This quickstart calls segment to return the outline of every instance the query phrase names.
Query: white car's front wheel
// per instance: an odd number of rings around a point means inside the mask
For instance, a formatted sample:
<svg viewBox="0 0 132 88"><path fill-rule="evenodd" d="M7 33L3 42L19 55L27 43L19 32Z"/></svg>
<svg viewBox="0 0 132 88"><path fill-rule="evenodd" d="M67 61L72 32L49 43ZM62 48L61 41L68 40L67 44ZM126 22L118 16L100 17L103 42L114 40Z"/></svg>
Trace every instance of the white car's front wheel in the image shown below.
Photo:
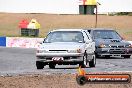
<svg viewBox="0 0 132 88"><path fill-rule="evenodd" d="M55 66L57 65L50 63L49 66L49 68L54 69L55 69Z"/></svg>
<svg viewBox="0 0 132 88"><path fill-rule="evenodd" d="M37 69L43 69L44 67L44 63L42 62L36 61L36 65Z"/></svg>

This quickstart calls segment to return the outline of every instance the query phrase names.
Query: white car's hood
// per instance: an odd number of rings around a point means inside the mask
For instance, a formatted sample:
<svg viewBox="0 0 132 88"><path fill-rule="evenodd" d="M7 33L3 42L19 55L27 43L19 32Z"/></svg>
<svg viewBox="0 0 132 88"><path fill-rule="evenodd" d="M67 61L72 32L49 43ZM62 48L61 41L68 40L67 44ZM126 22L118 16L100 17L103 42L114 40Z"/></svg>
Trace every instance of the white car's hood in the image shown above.
<svg viewBox="0 0 132 88"><path fill-rule="evenodd" d="M71 50L80 48L84 48L85 47L85 43L81 43L67 42L69 43L65 42L56 42L52 43L43 43L40 47L39 49L50 50Z"/></svg>

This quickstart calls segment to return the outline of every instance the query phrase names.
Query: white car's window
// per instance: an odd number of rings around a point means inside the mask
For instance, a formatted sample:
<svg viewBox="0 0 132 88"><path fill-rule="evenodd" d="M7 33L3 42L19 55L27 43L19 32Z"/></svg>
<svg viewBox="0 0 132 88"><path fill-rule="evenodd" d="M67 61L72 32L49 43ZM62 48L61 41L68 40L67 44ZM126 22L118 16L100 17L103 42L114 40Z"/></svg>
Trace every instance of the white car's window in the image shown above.
<svg viewBox="0 0 132 88"><path fill-rule="evenodd" d="M55 32L51 32L47 37L44 42L49 42L47 43L56 42L75 42L84 43L84 40L82 32L76 31L69 31L71 32L67 31L57 31Z"/></svg>
<svg viewBox="0 0 132 88"><path fill-rule="evenodd" d="M84 31L84 32L89 40L90 40L90 39L87 33Z"/></svg>

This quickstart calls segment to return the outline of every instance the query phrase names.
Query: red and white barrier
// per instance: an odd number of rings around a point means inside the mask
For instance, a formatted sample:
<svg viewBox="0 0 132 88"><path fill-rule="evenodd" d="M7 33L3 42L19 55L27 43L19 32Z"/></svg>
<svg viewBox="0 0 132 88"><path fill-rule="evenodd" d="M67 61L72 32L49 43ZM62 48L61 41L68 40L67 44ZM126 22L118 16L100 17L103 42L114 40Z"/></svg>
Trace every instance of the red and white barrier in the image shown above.
<svg viewBox="0 0 132 88"><path fill-rule="evenodd" d="M44 39L45 38L31 38L17 37L7 37L6 42L6 47L15 47L28 48L38 48L40 44Z"/></svg>
<svg viewBox="0 0 132 88"><path fill-rule="evenodd" d="M45 38L32 38L18 37L6 37L6 47L15 47L28 48L38 48L41 42L42 43L44 39ZM128 41L128 42L132 44L132 41Z"/></svg>

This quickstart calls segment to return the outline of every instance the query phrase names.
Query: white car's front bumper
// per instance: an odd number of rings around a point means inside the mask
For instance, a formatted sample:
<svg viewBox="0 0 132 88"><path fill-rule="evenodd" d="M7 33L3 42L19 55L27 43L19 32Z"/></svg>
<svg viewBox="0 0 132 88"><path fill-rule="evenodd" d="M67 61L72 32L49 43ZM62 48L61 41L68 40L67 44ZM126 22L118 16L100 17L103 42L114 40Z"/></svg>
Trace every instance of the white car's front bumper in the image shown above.
<svg viewBox="0 0 132 88"><path fill-rule="evenodd" d="M36 56L40 56L49 57L62 56L60 57L69 56L83 56L85 54L81 53L37 53Z"/></svg>
<svg viewBox="0 0 132 88"><path fill-rule="evenodd" d="M37 60L37 61L42 62L46 65L48 65L50 63L63 64L76 64L82 62L83 62L83 58L84 54L78 53L38 53L36 54ZM54 62L53 57L61 57L64 59L60 61L61 60L57 61L55 61Z"/></svg>

